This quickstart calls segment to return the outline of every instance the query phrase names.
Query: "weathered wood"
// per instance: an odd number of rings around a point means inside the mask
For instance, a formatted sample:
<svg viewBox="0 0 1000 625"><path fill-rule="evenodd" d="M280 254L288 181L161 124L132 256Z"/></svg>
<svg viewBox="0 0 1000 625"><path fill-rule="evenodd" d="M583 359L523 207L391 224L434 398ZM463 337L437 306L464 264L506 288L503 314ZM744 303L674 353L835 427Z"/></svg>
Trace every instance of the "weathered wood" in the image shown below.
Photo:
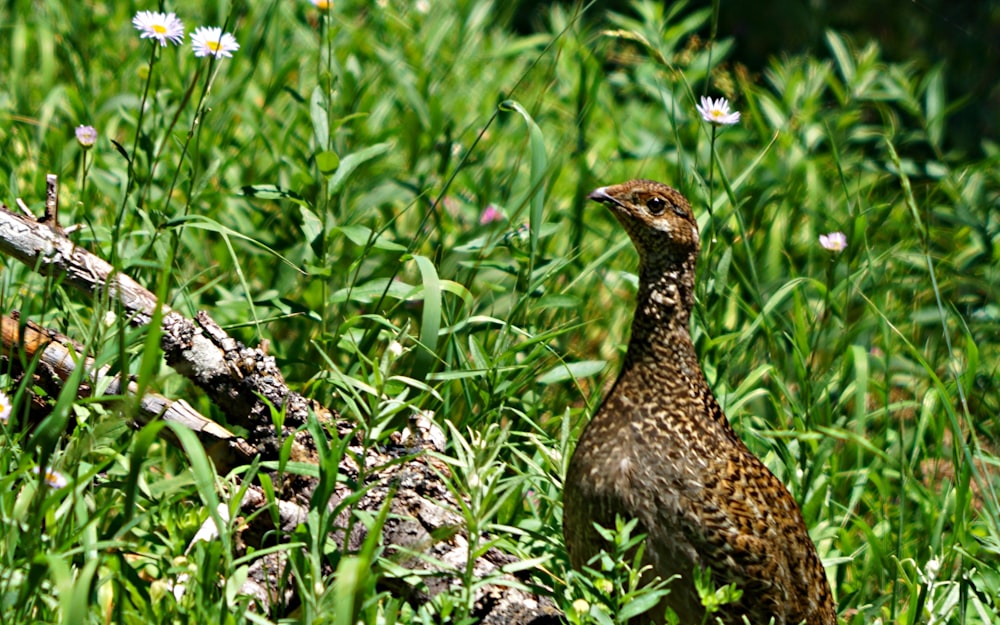
<svg viewBox="0 0 1000 625"><path fill-rule="evenodd" d="M388 555L423 576L415 587L398 578L384 577L385 586L417 605L460 583L470 552L459 504L446 484L450 469L428 452L444 452L444 433L427 417L415 419L404 431L391 434L389 443L375 448L362 443L353 425L334 412L289 390L273 358L258 348L250 348L233 339L203 311L193 321L157 301L153 294L105 261L70 242L54 217L45 223L8 211L5 205L0 211L0 251L93 297L107 297L119 304L131 325L146 325L161 312L161 344L166 362L210 397L231 422L245 427L250 433L245 441L194 411L188 404L148 395L141 399L139 423L155 418L169 419L195 430L221 470L249 463L252 458L277 459L282 441L293 436L292 460L317 463L316 443L304 426L313 414L332 438L349 439L348 450L338 468L341 477L327 506L340 513L333 539L346 551L356 551L366 538L364 524L347 522L356 511L378 512L388 505L391 512L380 536ZM477 587L474 613L482 623L539 624L559 621L551 600L528 591L516 576L503 570L517 560L491 548L472 566L478 579L489 577L495 582ZM250 547L260 548L265 537L285 536L304 522L317 481L311 477L285 475L285 480L275 480L277 501L269 502L260 488L250 485L238 508L247 521L240 524L236 543L241 555ZM13 350L42 354L45 369L64 381L74 366L87 366L87 388L100 388L107 369L93 370L93 360L74 357L84 349L65 337L12 317L2 320L3 354L15 360L22 357ZM287 603L290 597L277 597L287 557L282 551L255 560L243 590L266 609L277 598ZM270 406L285 410L284 430L277 433L270 416ZM347 483L366 489L358 501L349 506L340 505L355 494ZM273 526L272 515L261 511L272 504L278 508L278 527ZM211 539L215 527L209 519L202 535ZM125 391L135 393L138 387L130 382Z"/></svg>
<svg viewBox="0 0 1000 625"><path fill-rule="evenodd" d="M311 409L323 422L335 417L328 409L289 390L273 358L258 348L248 348L232 338L205 313L199 313L195 323L167 306L158 304L155 295L121 272L116 272L109 263L72 243L57 224L39 222L9 211L4 205L0 213L0 252L19 260L43 275L60 277L66 285L98 298L108 298L119 303L129 323L138 326L147 325L159 309L161 316L161 344L167 363L203 390L226 415L230 422L252 430L248 440L268 459L277 458L281 440L297 436L296 429L305 423ZM271 406L286 410L282 436L276 436L270 417ZM308 455L307 450L297 450L297 456Z"/></svg>
<svg viewBox="0 0 1000 625"><path fill-rule="evenodd" d="M88 394L99 387L106 396L130 395L135 396L139 390L135 382L129 381L123 394L119 377L110 375L110 367L96 367L93 358L87 356L84 346L55 331L44 328L30 321L21 321L16 314L0 316L0 356L9 359L15 373L24 374L20 362L38 359L38 364L34 373L36 383L47 388L46 380L54 378L66 381L79 366L84 368L84 382L79 391ZM135 419L136 425L144 425L158 419L177 423L195 432L219 469L225 471L249 462L258 453L251 445L222 426L200 414L184 400L172 400L157 393L145 393L139 400Z"/></svg>

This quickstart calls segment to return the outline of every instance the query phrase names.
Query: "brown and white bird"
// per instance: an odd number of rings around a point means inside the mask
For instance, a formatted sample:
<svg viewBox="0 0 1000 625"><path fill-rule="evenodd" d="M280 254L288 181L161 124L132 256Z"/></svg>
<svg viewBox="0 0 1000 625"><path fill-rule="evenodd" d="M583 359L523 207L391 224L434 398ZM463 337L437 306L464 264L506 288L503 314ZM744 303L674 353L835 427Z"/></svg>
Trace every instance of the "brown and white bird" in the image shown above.
<svg viewBox="0 0 1000 625"><path fill-rule="evenodd" d="M786 488L737 437L703 376L690 336L689 321L694 300L695 266L700 247L698 228L689 203L676 189L654 181L635 180L594 190L588 198L606 205L628 233L639 255L639 291L627 354L617 381L582 434L567 470L564 495L564 534L572 565L578 569L607 546L592 526L614 527L616 516L639 520L637 531L647 534L644 560L661 579L677 575L654 620L662 618L665 606L674 609L683 625L701 625L704 613L692 580L694 569L710 569L716 587L732 583L743 591L741 599L714 614L727 624L742 624L744 614L751 623L785 625L836 625L835 607L827 578L798 506Z"/></svg>

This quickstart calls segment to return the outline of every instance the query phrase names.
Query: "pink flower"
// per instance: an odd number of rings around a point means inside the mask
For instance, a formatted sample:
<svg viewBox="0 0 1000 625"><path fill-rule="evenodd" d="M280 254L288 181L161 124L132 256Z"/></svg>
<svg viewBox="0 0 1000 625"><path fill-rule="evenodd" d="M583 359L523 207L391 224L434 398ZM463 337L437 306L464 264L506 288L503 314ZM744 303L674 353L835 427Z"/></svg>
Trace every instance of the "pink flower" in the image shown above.
<svg viewBox="0 0 1000 625"><path fill-rule="evenodd" d="M93 126L85 125L81 125L76 128L75 135L80 145L86 150L94 146L98 138L97 130Z"/></svg>
<svg viewBox="0 0 1000 625"><path fill-rule="evenodd" d="M506 219L504 212L499 208L492 204L490 204L484 209L479 218L480 225L485 225Z"/></svg>
<svg viewBox="0 0 1000 625"><path fill-rule="evenodd" d="M840 232L834 232L827 234L819 235L819 242L822 247L827 250L836 253L842 252L847 246L847 239L844 233Z"/></svg>

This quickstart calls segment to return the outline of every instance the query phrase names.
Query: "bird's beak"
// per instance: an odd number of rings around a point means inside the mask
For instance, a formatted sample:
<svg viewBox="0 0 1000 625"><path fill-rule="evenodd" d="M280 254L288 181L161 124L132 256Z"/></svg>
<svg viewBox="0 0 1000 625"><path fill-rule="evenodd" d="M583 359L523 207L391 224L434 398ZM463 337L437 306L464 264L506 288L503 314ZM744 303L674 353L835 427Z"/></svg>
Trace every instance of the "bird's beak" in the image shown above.
<svg viewBox="0 0 1000 625"><path fill-rule="evenodd" d="M590 193L587 197L592 200L600 203L613 202L613 198L609 195L607 191L608 187L600 187Z"/></svg>
<svg viewBox="0 0 1000 625"><path fill-rule="evenodd" d="M613 212L619 212L625 208L621 201L619 200L609 191L613 188L605 186L592 191L588 196L588 198L599 203L603 204L609 208L614 209Z"/></svg>

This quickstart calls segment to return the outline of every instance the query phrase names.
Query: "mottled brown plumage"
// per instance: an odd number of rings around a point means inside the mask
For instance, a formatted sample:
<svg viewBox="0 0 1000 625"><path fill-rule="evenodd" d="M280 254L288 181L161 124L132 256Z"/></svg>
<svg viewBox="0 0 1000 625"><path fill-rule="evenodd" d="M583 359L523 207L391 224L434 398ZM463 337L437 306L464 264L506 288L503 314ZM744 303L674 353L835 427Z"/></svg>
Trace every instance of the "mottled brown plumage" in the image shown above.
<svg viewBox="0 0 1000 625"><path fill-rule="evenodd" d="M829 584L796 502L778 479L738 439L703 377L690 337L689 322L693 301L695 265L700 246L697 224L688 202L678 191L657 182L638 180L596 190L588 197L607 206L629 234L640 256L638 300L626 357L619 378L582 435L569 466L564 495L564 533L572 565L578 569L605 546L592 524L613 528L616 515L640 520L638 530L647 534L645 560L661 578L679 575L659 612L669 605L680 617L682 625L702 624L703 611L691 580L694 567L711 568L716 586L734 583L744 590L742 599L716 614L727 624L742 623L743 614L753 623L767 624L773 616L776 625L835 625L836 616Z"/></svg>

